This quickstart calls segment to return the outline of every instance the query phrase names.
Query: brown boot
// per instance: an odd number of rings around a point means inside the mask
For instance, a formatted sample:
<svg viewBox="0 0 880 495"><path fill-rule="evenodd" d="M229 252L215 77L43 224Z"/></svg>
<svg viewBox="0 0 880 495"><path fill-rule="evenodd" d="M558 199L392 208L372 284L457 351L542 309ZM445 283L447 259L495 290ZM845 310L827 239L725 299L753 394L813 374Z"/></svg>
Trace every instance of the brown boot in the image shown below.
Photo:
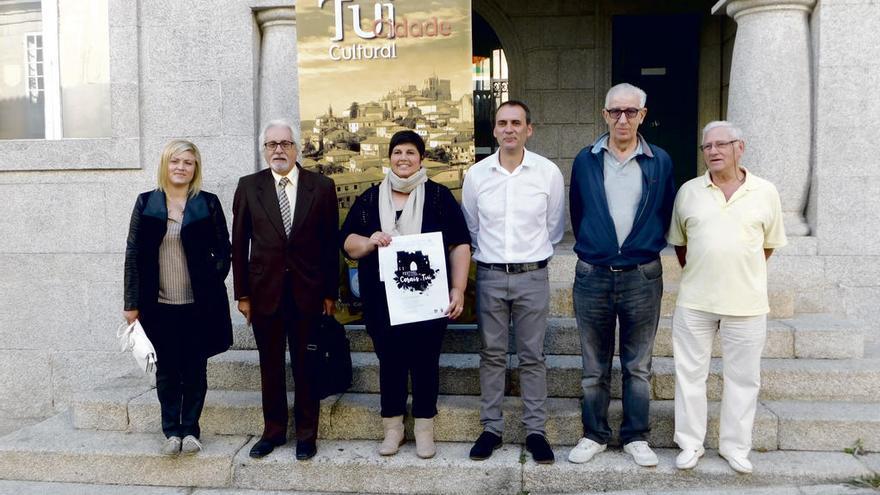
<svg viewBox="0 0 880 495"><path fill-rule="evenodd" d="M400 447L405 441L405 437L403 419L403 415L389 418L382 418L384 433L384 439L379 448L380 455L387 456L393 455L397 453Z"/></svg>
<svg viewBox="0 0 880 495"><path fill-rule="evenodd" d="M425 418L415 418L414 425L414 433L416 444L416 450L418 457L425 459L434 457L436 450L434 440L434 433L433 418L423 419Z"/></svg>

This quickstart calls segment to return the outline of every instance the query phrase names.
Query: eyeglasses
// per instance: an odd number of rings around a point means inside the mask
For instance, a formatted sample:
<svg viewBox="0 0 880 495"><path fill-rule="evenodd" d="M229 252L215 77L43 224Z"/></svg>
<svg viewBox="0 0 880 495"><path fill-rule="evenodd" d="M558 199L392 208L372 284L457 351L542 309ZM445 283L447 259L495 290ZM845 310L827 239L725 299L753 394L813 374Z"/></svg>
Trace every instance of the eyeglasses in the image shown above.
<svg viewBox="0 0 880 495"><path fill-rule="evenodd" d="M721 151L729 150L733 143L740 141L739 139L735 139L728 141L721 141L710 143L703 144L698 147L702 152L707 152L711 151L713 147Z"/></svg>
<svg viewBox="0 0 880 495"><path fill-rule="evenodd" d="M619 108L605 109L612 119L616 120L620 118L621 114L625 114L627 120L632 119L638 114L641 109L639 108Z"/></svg>
<svg viewBox="0 0 880 495"><path fill-rule="evenodd" d="M289 150L293 147L295 143L288 141L281 141L279 142L273 141L263 143L264 148L269 151L273 151L279 146L285 151Z"/></svg>

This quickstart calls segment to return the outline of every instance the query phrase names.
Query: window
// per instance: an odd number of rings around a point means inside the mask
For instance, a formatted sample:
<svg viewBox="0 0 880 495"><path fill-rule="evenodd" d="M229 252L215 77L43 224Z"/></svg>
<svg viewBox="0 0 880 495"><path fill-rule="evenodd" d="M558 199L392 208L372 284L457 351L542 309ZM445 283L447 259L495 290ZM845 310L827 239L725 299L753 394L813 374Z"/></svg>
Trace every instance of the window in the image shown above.
<svg viewBox="0 0 880 495"><path fill-rule="evenodd" d="M86 2L78 0L0 0L0 116L0 139L36 139L93 138L110 136L109 23L108 0L93 0Z"/></svg>
<svg viewBox="0 0 880 495"><path fill-rule="evenodd" d="M38 103L44 92L43 63L42 38L42 33L26 33L26 59L25 63L27 68L27 95L32 103Z"/></svg>

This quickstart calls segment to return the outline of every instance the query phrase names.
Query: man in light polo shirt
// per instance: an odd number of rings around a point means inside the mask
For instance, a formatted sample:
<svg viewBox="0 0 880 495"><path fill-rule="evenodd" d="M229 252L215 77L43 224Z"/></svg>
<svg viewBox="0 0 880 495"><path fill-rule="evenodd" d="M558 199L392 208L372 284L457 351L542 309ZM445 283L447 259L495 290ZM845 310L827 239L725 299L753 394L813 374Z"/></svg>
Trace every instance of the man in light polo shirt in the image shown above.
<svg viewBox="0 0 880 495"><path fill-rule="evenodd" d="M498 151L468 169L462 189L462 208L470 231L477 270L477 318L483 342L480 358L481 422L484 429L469 454L472 460L486 460L502 443L503 420L501 407L504 395L509 330L512 324L517 348L521 393L524 409L522 421L527 434L526 445L535 462L545 464L553 463L555 458L545 436L547 384L543 349L549 311L549 284L547 262L564 232L564 181L559 168L551 161L525 149L526 140L532 135L530 112L524 102L510 100L501 104L495 114L494 135L499 145Z"/></svg>
<svg viewBox="0 0 880 495"><path fill-rule="evenodd" d="M719 330L723 357L723 388L720 423L719 454L739 473L753 472L748 456L751 449L753 423L760 386L760 361L766 338L766 316L769 311L767 291L767 260L775 249L787 244L783 225L780 198L774 185L754 175L739 164L745 147L741 131L728 121L710 122L704 129L701 148L708 170L703 176L690 180L681 187L676 198L668 240L673 245L683 270L673 322L673 349L675 365L675 441L681 449L675 464L680 469L693 469L703 454L707 420L706 382L709 370L713 337Z"/></svg>

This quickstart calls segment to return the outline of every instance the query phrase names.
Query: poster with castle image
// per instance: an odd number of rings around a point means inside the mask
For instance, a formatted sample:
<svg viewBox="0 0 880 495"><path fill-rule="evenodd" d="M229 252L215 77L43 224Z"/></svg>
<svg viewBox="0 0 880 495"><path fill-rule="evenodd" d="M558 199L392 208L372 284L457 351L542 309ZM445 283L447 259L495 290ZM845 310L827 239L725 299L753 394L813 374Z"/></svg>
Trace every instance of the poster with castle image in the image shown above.
<svg viewBox="0 0 880 495"><path fill-rule="evenodd" d="M422 136L426 145L426 156L422 163L430 179L448 187L459 200L464 171L475 162L471 11L471 0L305 0L297 2L297 39L301 132L300 162L303 167L331 177L336 185L341 220L345 217L357 196L370 187L381 182L389 167L389 140L395 132L409 128ZM348 280L343 289L342 299L357 302L357 272L350 263ZM355 321L356 308L349 308L352 319L340 315L341 320Z"/></svg>

